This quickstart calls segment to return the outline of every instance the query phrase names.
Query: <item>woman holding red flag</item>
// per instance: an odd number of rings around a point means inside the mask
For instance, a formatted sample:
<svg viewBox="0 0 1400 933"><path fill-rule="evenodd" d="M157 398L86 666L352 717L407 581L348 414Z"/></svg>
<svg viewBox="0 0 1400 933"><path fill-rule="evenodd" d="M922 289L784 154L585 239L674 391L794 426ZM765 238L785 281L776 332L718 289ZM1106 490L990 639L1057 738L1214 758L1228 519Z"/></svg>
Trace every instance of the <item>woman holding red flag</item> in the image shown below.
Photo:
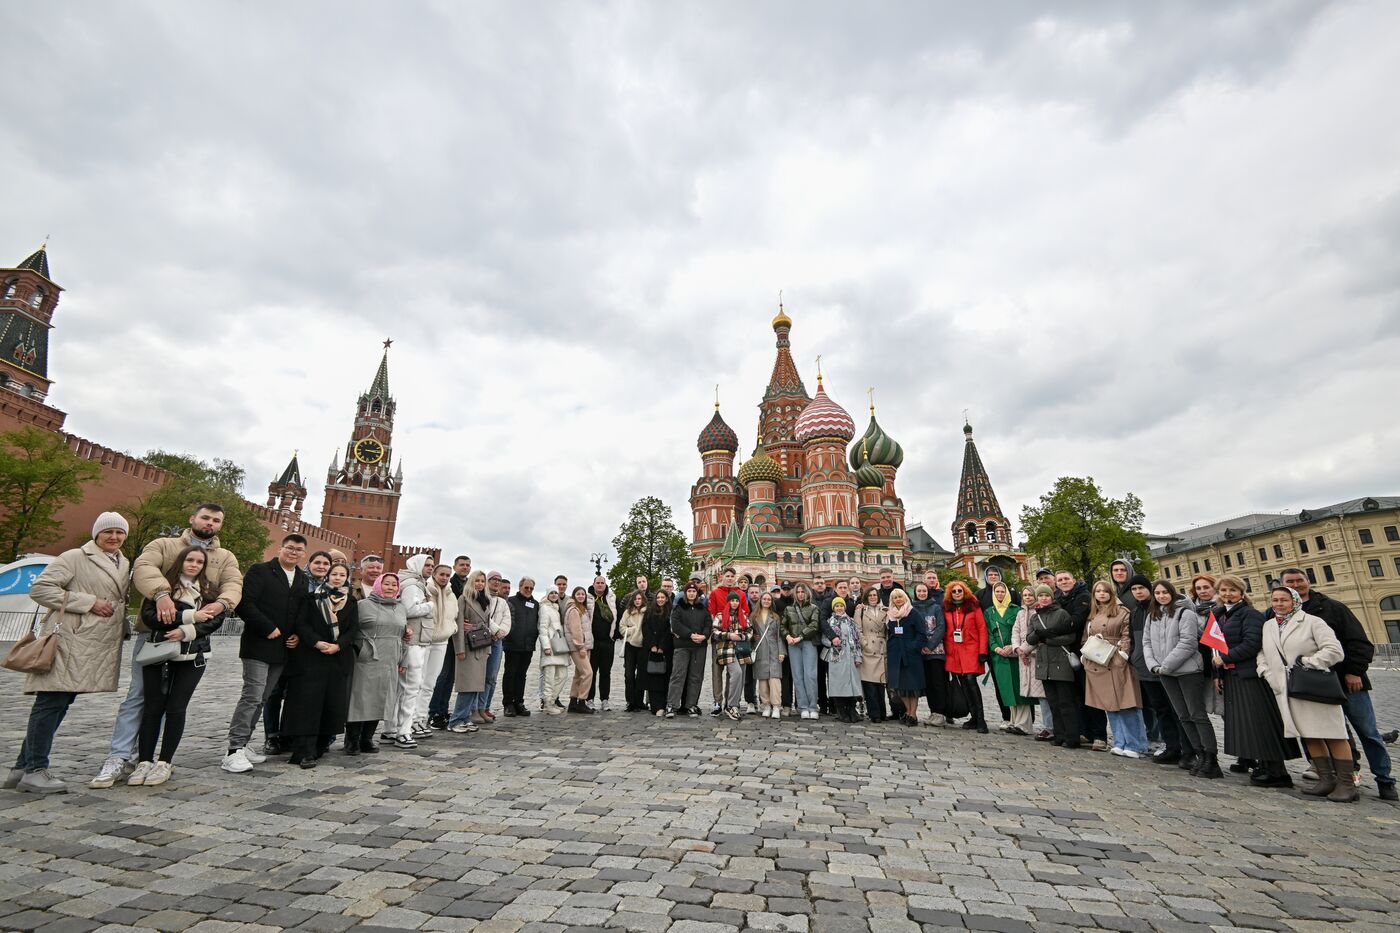
<svg viewBox="0 0 1400 933"><path fill-rule="evenodd" d="M963 729L975 729L982 734L988 734L983 707L983 700L977 678L984 673L988 655L988 637L986 623L979 602L961 581L953 581L948 585L944 599L946 668L967 701L971 716L963 725Z"/></svg>
<svg viewBox="0 0 1400 933"><path fill-rule="evenodd" d="M1284 788L1294 786L1283 763L1301 756L1296 740L1285 738L1282 716L1268 683L1259 676L1256 665L1262 645L1265 616L1251 605L1240 578L1227 574L1218 581L1219 605L1216 618L1225 649L1212 652L1218 687L1224 698L1224 752L1253 767L1250 780L1254 786ZM1210 641L1212 633L1209 629L1202 642Z"/></svg>

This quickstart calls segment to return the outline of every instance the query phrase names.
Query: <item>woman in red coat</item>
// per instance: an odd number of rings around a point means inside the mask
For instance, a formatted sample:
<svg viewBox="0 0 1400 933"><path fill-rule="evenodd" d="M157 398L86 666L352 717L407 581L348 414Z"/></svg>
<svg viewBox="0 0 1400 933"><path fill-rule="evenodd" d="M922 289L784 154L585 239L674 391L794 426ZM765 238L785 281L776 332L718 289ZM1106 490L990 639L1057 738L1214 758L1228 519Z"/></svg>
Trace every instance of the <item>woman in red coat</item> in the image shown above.
<svg viewBox="0 0 1400 933"><path fill-rule="evenodd" d="M987 628L980 604L963 583L955 581L948 585L945 595L944 608L946 621L945 638L946 669L965 698L971 714L970 719L962 725L964 729L974 729L983 734L988 734L983 708L982 694L976 678L984 672L988 656L988 639Z"/></svg>

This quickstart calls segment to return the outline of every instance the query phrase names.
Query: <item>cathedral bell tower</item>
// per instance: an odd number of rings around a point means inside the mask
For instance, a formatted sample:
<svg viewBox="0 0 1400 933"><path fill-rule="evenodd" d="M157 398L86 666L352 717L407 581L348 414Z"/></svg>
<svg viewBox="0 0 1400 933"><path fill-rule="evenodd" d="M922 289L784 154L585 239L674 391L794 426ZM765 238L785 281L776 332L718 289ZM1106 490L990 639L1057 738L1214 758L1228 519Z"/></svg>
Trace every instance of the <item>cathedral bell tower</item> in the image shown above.
<svg viewBox="0 0 1400 933"><path fill-rule="evenodd" d="M0 388L7 389L42 407L52 386L48 376L48 340L54 314L62 289L51 280L47 252L45 244L15 267L0 269ZM61 413L54 411L55 418L32 417L35 422L48 429L59 430L63 420Z"/></svg>
<svg viewBox="0 0 1400 933"><path fill-rule="evenodd" d="M342 455L336 452L328 471L320 526L357 539L356 554L361 557L372 554L384 557L388 566L401 494L402 464L391 470L392 436L395 402L389 392L387 356L392 340L385 340L382 360L369 389L358 397L351 435Z"/></svg>

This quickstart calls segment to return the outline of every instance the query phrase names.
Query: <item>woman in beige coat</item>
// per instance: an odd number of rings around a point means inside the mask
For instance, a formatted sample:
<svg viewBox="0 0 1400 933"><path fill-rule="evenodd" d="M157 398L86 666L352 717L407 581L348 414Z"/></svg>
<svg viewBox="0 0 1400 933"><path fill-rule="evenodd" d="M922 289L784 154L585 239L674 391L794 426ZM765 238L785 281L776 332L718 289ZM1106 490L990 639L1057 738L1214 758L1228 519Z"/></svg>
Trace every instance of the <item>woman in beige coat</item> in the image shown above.
<svg viewBox="0 0 1400 933"><path fill-rule="evenodd" d="M589 620L592 614L589 610L588 591L578 585L572 592L563 616L565 636L570 645L574 669L567 712L572 713L590 714L594 711L585 702L594 678L589 654L594 646L594 634Z"/></svg>
<svg viewBox="0 0 1400 933"><path fill-rule="evenodd" d="M1300 594L1288 587L1277 586L1270 592L1274 618L1264 623L1262 646L1256 660L1257 671L1272 689L1282 717L1286 737L1302 739L1318 773L1318 784L1301 792L1306 795L1327 797L1336 802L1355 802L1360 794L1351 780L1352 760L1342 707L1288 696L1288 670L1296 664L1316 670L1328 671L1343 660L1344 652L1339 640L1324 620L1302 611Z"/></svg>
<svg viewBox="0 0 1400 933"><path fill-rule="evenodd" d="M860 636L862 659L859 669L867 716L872 723L881 723L888 719L885 700L887 673L887 630L886 625L887 611L881 602L878 587L872 586L865 591L862 604L855 609L854 617Z"/></svg>
<svg viewBox="0 0 1400 933"><path fill-rule="evenodd" d="M98 516L92 530L93 539L79 548L66 551L50 564L32 584L29 594L33 601L50 611L41 628L40 636L57 632L57 646L52 666L48 672L27 674L23 692L36 695L30 713L26 736L15 764L4 786L41 794L66 792L66 785L49 774L49 757L53 739L74 699L81 693L115 691L118 683L122 642L126 635L125 607L130 565L120 550L129 530L125 518L112 511Z"/></svg>

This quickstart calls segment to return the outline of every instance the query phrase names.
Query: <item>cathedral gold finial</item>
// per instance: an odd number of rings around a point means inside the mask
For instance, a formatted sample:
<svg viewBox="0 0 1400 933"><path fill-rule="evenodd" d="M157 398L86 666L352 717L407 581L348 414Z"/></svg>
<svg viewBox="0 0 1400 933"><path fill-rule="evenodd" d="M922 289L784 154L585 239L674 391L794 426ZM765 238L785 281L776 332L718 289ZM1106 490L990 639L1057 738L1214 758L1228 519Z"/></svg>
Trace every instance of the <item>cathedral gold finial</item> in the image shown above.
<svg viewBox="0 0 1400 933"><path fill-rule="evenodd" d="M791 328L791 319L786 315L783 303L782 290L779 291L779 307L777 315L773 318L771 325L775 330L781 327Z"/></svg>
<svg viewBox="0 0 1400 933"><path fill-rule="evenodd" d="M823 377L821 368L822 360L822 355L818 354L816 357L818 384L821 388Z"/></svg>
<svg viewBox="0 0 1400 933"><path fill-rule="evenodd" d="M714 406L717 413L720 409L719 390L719 384L715 384L715 399Z"/></svg>
<svg viewBox="0 0 1400 933"><path fill-rule="evenodd" d="M875 406L873 400L873 395L874 389L871 387L868 388L869 404L869 408L872 419L875 415Z"/></svg>

